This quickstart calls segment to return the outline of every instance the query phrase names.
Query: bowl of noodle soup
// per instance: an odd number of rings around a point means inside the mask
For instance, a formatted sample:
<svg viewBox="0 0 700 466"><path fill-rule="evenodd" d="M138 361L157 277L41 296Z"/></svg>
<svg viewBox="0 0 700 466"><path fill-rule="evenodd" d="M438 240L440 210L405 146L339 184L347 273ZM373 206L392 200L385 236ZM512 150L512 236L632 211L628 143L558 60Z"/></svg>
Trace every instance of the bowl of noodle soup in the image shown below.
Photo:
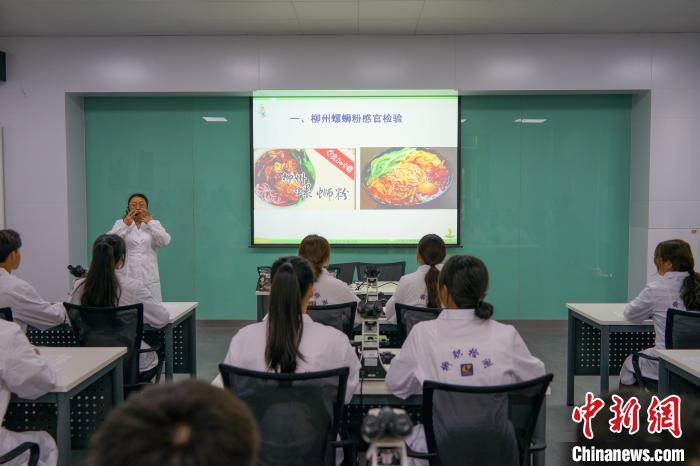
<svg viewBox="0 0 700 466"><path fill-rule="evenodd" d="M371 159L365 166L363 172L363 187L371 199L382 206L393 207L407 207L425 204L442 196L449 188L452 182L452 176L448 160L433 149L427 148L418 148L404 147L402 148L389 148Z"/></svg>

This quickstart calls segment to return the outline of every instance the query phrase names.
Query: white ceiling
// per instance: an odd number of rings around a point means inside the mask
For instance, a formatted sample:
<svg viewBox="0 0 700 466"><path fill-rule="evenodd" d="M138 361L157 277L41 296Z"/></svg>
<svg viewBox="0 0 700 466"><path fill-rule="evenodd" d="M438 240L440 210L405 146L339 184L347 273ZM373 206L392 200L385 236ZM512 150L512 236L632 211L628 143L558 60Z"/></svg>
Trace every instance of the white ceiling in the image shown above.
<svg viewBox="0 0 700 466"><path fill-rule="evenodd" d="M517 33L700 32L700 0L352 0L296 1L263 0L249 1L225 0L0 0L0 36L42 36L51 35L74 36L154 35L316 34L442 34L467 33Z"/></svg>

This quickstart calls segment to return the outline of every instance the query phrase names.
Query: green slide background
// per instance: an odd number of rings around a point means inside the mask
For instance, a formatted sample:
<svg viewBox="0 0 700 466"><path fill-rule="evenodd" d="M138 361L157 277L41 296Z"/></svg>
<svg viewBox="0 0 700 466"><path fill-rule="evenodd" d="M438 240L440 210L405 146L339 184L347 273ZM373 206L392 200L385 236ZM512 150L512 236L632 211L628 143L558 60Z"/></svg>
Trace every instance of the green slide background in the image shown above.
<svg viewBox="0 0 700 466"><path fill-rule="evenodd" d="M470 96L461 98L462 203L462 247L449 249L449 254L474 254L484 259L491 272L489 299L496 307L497 319L565 319L564 302L609 302L626 300L629 201L630 97L621 95ZM89 241L107 230L123 214L129 193L142 191L150 197L152 213L172 235L172 244L158 253L164 298L169 301L197 300L199 319L255 319L256 265L268 265L278 256L295 253L290 249L250 249L249 100L241 97L86 97L85 104L88 228ZM415 251L401 248L355 248L334 250L332 262L407 260L407 272L415 269ZM544 124L516 124L517 118L547 118ZM201 116L225 116L228 123L206 123Z"/></svg>

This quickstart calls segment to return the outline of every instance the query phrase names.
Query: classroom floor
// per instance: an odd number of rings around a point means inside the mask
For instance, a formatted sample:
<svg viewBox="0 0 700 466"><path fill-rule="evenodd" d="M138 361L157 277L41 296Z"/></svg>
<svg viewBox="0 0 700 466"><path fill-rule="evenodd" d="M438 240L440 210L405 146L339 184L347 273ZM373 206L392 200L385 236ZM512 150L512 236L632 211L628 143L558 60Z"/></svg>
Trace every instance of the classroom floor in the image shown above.
<svg viewBox="0 0 700 466"><path fill-rule="evenodd" d="M567 336L566 321L554 322L521 321L512 323L519 330L531 352L545 363L546 371L554 373L554 379L551 396L547 396L547 439L546 462L547 466L558 466L567 464L571 453L571 443L575 437L575 426L570 417L572 409L565 405L565 381ZM241 321L222 322L200 322L197 335L198 377L203 380L211 381L218 372L218 365L224 358L231 338L239 328L249 323ZM589 390L596 393L599 381L598 377L576 377L575 401L581 403L584 392ZM73 464L80 465L86 453L75 451ZM613 377L610 382L611 389L618 386L617 378ZM177 380L187 376L176 376Z"/></svg>

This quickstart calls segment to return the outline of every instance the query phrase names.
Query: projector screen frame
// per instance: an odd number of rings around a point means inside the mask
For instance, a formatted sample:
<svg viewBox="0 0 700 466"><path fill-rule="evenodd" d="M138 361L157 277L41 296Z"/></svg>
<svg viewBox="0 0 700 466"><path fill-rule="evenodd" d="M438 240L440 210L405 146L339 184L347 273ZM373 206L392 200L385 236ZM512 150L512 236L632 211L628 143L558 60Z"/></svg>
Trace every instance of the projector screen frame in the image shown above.
<svg viewBox="0 0 700 466"><path fill-rule="evenodd" d="M254 133L253 126L253 103L254 97L250 95L249 100L249 186L248 190L250 197L249 207L250 215L250 241L249 248L258 249L280 249L297 248L299 244L265 243L255 244L255 228L254 195L253 189L254 183L254 148L253 137ZM457 137L457 177L456 181L457 197L457 243L446 244L446 248L455 248L462 247L461 236L461 211L462 207L461 190L461 168L462 158L461 135L461 96L457 95L457 121L456 125ZM328 240L332 247L345 249L356 248L396 248L415 249L418 243L385 243L367 244L335 243L331 240Z"/></svg>

